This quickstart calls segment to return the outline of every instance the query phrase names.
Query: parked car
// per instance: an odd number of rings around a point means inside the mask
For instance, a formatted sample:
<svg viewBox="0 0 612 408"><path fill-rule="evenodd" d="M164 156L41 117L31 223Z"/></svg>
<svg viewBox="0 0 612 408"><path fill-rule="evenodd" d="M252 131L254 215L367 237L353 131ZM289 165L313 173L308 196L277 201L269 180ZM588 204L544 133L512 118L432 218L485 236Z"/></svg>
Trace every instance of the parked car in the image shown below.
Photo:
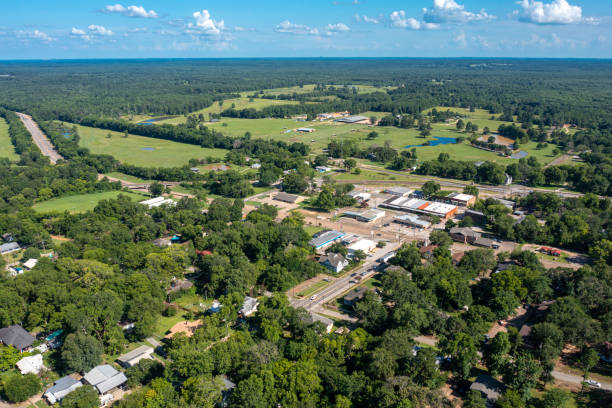
<svg viewBox="0 0 612 408"><path fill-rule="evenodd" d="M311 301L315 300L317 297L316 293L314 296L313 294L310 298Z"/></svg>
<svg viewBox="0 0 612 408"><path fill-rule="evenodd" d="M586 381L585 379L585 383L592 387L599 388L601 388L601 383L600 383L596 381L591 379L587 379Z"/></svg>

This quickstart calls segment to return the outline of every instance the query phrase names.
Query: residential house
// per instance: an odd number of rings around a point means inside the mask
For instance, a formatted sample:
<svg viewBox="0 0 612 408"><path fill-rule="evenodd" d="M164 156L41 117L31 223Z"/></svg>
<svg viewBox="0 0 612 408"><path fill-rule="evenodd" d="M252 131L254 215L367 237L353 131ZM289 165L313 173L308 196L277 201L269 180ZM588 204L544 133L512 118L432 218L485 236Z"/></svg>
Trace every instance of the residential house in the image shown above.
<svg viewBox="0 0 612 408"><path fill-rule="evenodd" d="M145 359L150 359L154 351L151 347L143 345L123 355L118 358L119 363L125 367L131 367L137 364L140 360Z"/></svg>
<svg viewBox="0 0 612 408"><path fill-rule="evenodd" d="M23 265L27 270L31 270L32 269L37 265L38 261L38 259L32 258L23 263Z"/></svg>
<svg viewBox="0 0 612 408"><path fill-rule="evenodd" d="M35 339L35 338L28 333L25 329L18 325L14 325L0 329L0 342L7 346L11 345L18 350L22 352L31 347Z"/></svg>
<svg viewBox="0 0 612 408"><path fill-rule="evenodd" d="M450 235L453 240L457 242L461 242L467 244L472 244L477 239L481 237L481 234L469 228L453 227L450 231Z"/></svg>
<svg viewBox="0 0 612 408"><path fill-rule="evenodd" d="M124 373L118 371L110 365L100 365L95 367L84 375L83 380L97 389L100 394L103 394L126 383L127 382L127 378Z"/></svg>
<svg viewBox="0 0 612 408"><path fill-rule="evenodd" d="M239 312L242 316L247 317L255 313L257 310L259 304L258 299L247 296L244 300L243 305Z"/></svg>
<svg viewBox="0 0 612 408"><path fill-rule="evenodd" d="M66 376L59 379L55 382L54 386L48 389L44 394L44 396L51 405L55 404L55 403L60 401L67 395L74 390L84 385L79 381L69 376Z"/></svg>
<svg viewBox="0 0 612 408"><path fill-rule="evenodd" d="M327 333L331 333L333 326L334 322L330 319L328 318L312 312L310 312L309 315L309 323L313 324L317 322L319 322L323 324L325 328Z"/></svg>
<svg viewBox="0 0 612 408"><path fill-rule="evenodd" d="M440 246L436 244L432 244L430 245L424 246L419 248L419 252L422 259L423 258L429 260L433 259L434 250Z"/></svg>
<svg viewBox="0 0 612 408"><path fill-rule="evenodd" d="M2 239L6 242L12 242L14 239L11 233L6 233L2 235Z"/></svg>
<svg viewBox="0 0 612 408"><path fill-rule="evenodd" d="M38 375L45 367L43 362L43 358L42 354L36 354L34 355L25 357L18 361L16 365L19 370L23 375L31 373L32 374Z"/></svg>
<svg viewBox="0 0 612 408"><path fill-rule="evenodd" d="M319 263L337 273L341 272L349 263L341 254L335 253L330 253L323 256L319 259Z"/></svg>
<svg viewBox="0 0 612 408"><path fill-rule="evenodd" d="M364 297L366 292L368 289L364 287L360 287L351 291L346 295L344 296L343 301L344 305L348 306L352 306Z"/></svg>
<svg viewBox="0 0 612 408"><path fill-rule="evenodd" d="M18 243L14 242L11 242L0 245L0 254L4 255L7 254L20 250L21 248Z"/></svg>
<svg viewBox="0 0 612 408"><path fill-rule="evenodd" d="M470 390L479 391L486 400L486 407L493 407L495 403L503 393L505 389L504 384L492 377L484 374L480 374L476 379L470 386Z"/></svg>

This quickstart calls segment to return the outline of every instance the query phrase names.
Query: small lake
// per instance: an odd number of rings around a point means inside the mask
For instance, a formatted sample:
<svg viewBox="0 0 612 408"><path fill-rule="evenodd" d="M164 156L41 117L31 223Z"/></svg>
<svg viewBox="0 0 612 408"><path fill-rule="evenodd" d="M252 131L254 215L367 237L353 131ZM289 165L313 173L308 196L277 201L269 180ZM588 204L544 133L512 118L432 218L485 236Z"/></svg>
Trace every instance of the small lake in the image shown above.
<svg viewBox="0 0 612 408"><path fill-rule="evenodd" d="M528 156L528 152L522 151L518 151L520 152L515 153L510 156L510 158L515 159L519 159L524 158Z"/></svg>
<svg viewBox="0 0 612 408"><path fill-rule="evenodd" d="M166 120L174 118L173 116L165 116L167 117L162 117L149 119L145 121L139 122L138 121L137 125L152 125L157 122Z"/></svg>
<svg viewBox="0 0 612 408"><path fill-rule="evenodd" d="M449 144L455 144L457 139L452 137L435 137L434 139L419 145L409 145L404 147L407 148L418 147L433 146Z"/></svg>
<svg viewBox="0 0 612 408"><path fill-rule="evenodd" d="M143 147L142 150L145 151L154 151L155 149L156 148L148 147Z"/></svg>

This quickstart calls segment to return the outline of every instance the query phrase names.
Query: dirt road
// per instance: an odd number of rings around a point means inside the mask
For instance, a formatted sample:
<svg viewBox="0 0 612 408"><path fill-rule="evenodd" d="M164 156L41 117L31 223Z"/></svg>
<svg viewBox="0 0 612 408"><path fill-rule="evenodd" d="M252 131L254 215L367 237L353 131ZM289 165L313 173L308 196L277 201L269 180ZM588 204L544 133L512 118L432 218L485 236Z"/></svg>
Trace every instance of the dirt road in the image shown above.
<svg viewBox="0 0 612 408"><path fill-rule="evenodd" d="M581 384L584 380L581 376L564 373L556 370L553 370L551 374L557 380L575 384ZM608 391L612 391L612 384L603 382L599 382L601 383L601 388Z"/></svg>
<svg viewBox="0 0 612 408"><path fill-rule="evenodd" d="M40 129L36 123L31 116L21 113L17 112L17 114L25 126L32 136L34 142L39 148L43 155L49 157L51 163L55 165L58 160L62 160L63 158L55 149L47 137Z"/></svg>

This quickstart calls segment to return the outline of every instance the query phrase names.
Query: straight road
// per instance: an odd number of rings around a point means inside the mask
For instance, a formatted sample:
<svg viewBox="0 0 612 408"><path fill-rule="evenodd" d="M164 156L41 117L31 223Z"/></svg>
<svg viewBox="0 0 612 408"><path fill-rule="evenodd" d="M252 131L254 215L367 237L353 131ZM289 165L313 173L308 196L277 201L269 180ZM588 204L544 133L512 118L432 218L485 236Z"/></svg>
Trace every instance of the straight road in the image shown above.
<svg viewBox="0 0 612 408"><path fill-rule="evenodd" d="M556 379L562 381L576 384L580 384L584 381L582 376L574 375L565 373L555 370L553 370L551 374ZM608 391L612 391L612 384L603 382L599 382L601 383L601 388Z"/></svg>
<svg viewBox="0 0 612 408"><path fill-rule="evenodd" d="M388 252L396 250L401 244L397 242L389 243L383 248L378 249L373 255L369 256L364 264L359 268L343 275L338 278L329 278L334 281L328 286L313 295L309 298L301 299L293 299L291 302L292 306L296 308L302 307L308 311L314 312L319 311L325 314L324 304L339 297L350 289L361 285L366 281L373 277L377 272L374 268L378 265L377 259L381 257ZM360 282L356 283L351 282L355 276L365 272ZM347 315L346 320L356 320ZM310 299L314 296L313 300Z"/></svg>
<svg viewBox="0 0 612 408"><path fill-rule="evenodd" d="M47 137L40 129L36 123L31 116L22 113L16 112L20 119L23 123L32 136L33 140L40 150L43 155L47 156L52 164L56 164L58 160L62 160L63 158L55 149Z"/></svg>

